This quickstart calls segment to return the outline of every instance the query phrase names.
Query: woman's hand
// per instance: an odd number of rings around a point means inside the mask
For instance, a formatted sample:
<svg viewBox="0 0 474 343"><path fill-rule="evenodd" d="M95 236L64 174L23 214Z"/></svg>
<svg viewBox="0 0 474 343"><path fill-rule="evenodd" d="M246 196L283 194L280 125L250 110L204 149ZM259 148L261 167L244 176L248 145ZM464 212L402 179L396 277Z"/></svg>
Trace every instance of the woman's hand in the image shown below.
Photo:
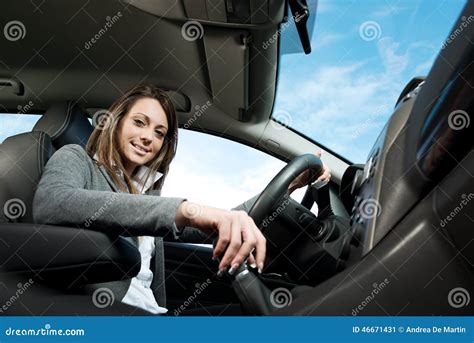
<svg viewBox="0 0 474 343"><path fill-rule="evenodd" d="M213 258L218 258L224 256L220 259L219 270L221 274L230 266L229 274L232 274L248 257L251 264L256 262L259 273L263 269L266 251L266 239L256 225L251 217L244 211L237 211L225 210L201 205L187 201L184 201L178 208L176 215L176 224L179 226L190 226L198 228L205 232L218 231L218 240L213 253ZM256 250L256 258L254 259L251 253Z"/></svg>
<svg viewBox="0 0 474 343"><path fill-rule="evenodd" d="M325 181L329 182L331 177L331 172L329 168L323 163L323 169L321 174L316 174L310 169L304 171L297 177L292 181L288 188L289 194L290 194L295 190L316 181ZM315 155L320 158L321 156L321 151L318 151Z"/></svg>

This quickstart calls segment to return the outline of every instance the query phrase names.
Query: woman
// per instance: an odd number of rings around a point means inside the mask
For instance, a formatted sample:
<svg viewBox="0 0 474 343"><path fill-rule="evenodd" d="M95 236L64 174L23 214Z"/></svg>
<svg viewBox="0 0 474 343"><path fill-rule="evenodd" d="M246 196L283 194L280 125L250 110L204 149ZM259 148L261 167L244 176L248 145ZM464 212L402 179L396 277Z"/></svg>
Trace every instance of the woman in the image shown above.
<svg viewBox="0 0 474 343"><path fill-rule="evenodd" d="M118 299L125 303L139 307L154 313L163 313L168 311L157 304L165 306L164 287L164 275L160 275L163 294L157 296L150 288L153 278L150 268L151 257L158 248L153 237L172 235L175 239L184 238L210 242L217 236L212 258L219 259L219 276L226 271L231 274L248 258L249 263L255 265L260 273L264 266L266 243L265 238L245 211L224 210L190 202L185 199L159 196L177 147L178 127L177 118L171 101L163 91L153 86L136 86L115 101L92 133L85 150L78 145L67 145L58 150L48 162L36 192L33 205L33 215L36 222L89 228L116 235L139 237L137 245L142 257L142 268L137 276L118 287L115 282L108 285ZM293 182L291 189L299 187L303 180L299 177L300 184ZM330 179L328 170L319 179ZM161 249L160 262L164 263Z"/></svg>

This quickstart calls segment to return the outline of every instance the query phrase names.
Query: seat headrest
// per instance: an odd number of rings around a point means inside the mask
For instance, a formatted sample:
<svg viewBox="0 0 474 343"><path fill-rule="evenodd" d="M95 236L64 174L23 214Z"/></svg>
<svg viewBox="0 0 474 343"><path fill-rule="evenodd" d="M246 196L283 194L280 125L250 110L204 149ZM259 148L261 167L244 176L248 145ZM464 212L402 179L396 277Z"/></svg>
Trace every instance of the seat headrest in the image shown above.
<svg viewBox="0 0 474 343"><path fill-rule="evenodd" d="M46 133L51 137L53 145L56 149L68 144L78 144L85 147L90 136L93 130L92 126L88 120L87 112L76 103L73 101L66 101L52 105L47 111L46 111L33 128L33 131L41 131Z"/></svg>
<svg viewBox="0 0 474 343"><path fill-rule="evenodd" d="M14 222L33 223L32 209L33 197L47 161L55 153L49 136L43 132L27 132L7 138L0 146L0 222Z"/></svg>

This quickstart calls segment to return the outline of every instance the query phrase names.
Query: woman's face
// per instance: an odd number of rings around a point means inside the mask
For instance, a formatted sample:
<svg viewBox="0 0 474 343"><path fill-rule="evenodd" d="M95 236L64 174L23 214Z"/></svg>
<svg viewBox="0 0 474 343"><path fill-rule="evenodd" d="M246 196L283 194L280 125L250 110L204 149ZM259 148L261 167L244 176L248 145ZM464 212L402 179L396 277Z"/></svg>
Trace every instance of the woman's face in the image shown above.
<svg viewBox="0 0 474 343"><path fill-rule="evenodd" d="M135 103L126 114L122 120L119 129L119 140L121 156L128 174L131 176L135 168L145 164L154 158L159 152L162 147L164 139L168 130L168 121L165 113L161 105L156 99L148 98L140 98Z"/></svg>

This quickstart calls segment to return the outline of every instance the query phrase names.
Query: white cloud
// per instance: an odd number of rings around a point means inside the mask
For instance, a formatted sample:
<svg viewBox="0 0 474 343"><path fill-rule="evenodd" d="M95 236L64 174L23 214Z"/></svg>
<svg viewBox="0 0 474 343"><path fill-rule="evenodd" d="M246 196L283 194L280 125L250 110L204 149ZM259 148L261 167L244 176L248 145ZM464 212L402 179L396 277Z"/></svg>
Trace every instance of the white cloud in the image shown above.
<svg viewBox="0 0 474 343"><path fill-rule="evenodd" d="M315 32L312 37L313 41L311 43L312 47L314 50L323 48L324 47L330 45L343 39L347 37L346 36L342 34L323 32L324 33Z"/></svg>
<svg viewBox="0 0 474 343"><path fill-rule="evenodd" d="M405 70L409 62L409 55L408 51L403 54L398 54L397 51L400 47L399 43L394 41L391 37L383 37L378 42L378 49L382 62L386 69L387 73L394 74L399 74Z"/></svg>
<svg viewBox="0 0 474 343"><path fill-rule="evenodd" d="M407 6L394 5L387 3L385 7L382 7L376 10L372 13L372 16L377 17L382 17L393 16L408 10L412 10L413 9Z"/></svg>
<svg viewBox="0 0 474 343"><path fill-rule="evenodd" d="M269 155L265 155L261 152L234 142L226 141L221 138L209 136L210 135L180 130L181 140L176 157L170 167L170 171L162 191L162 196L183 197L201 204L226 209L230 209L249 199L259 193L283 167L285 163ZM241 161L233 170L225 167L234 162ZM203 142L206 146L205 151L202 147Z"/></svg>
<svg viewBox="0 0 474 343"><path fill-rule="evenodd" d="M331 12L337 9L336 5L335 7L332 1L326 0L319 0L317 4L317 12L318 14L327 13Z"/></svg>

